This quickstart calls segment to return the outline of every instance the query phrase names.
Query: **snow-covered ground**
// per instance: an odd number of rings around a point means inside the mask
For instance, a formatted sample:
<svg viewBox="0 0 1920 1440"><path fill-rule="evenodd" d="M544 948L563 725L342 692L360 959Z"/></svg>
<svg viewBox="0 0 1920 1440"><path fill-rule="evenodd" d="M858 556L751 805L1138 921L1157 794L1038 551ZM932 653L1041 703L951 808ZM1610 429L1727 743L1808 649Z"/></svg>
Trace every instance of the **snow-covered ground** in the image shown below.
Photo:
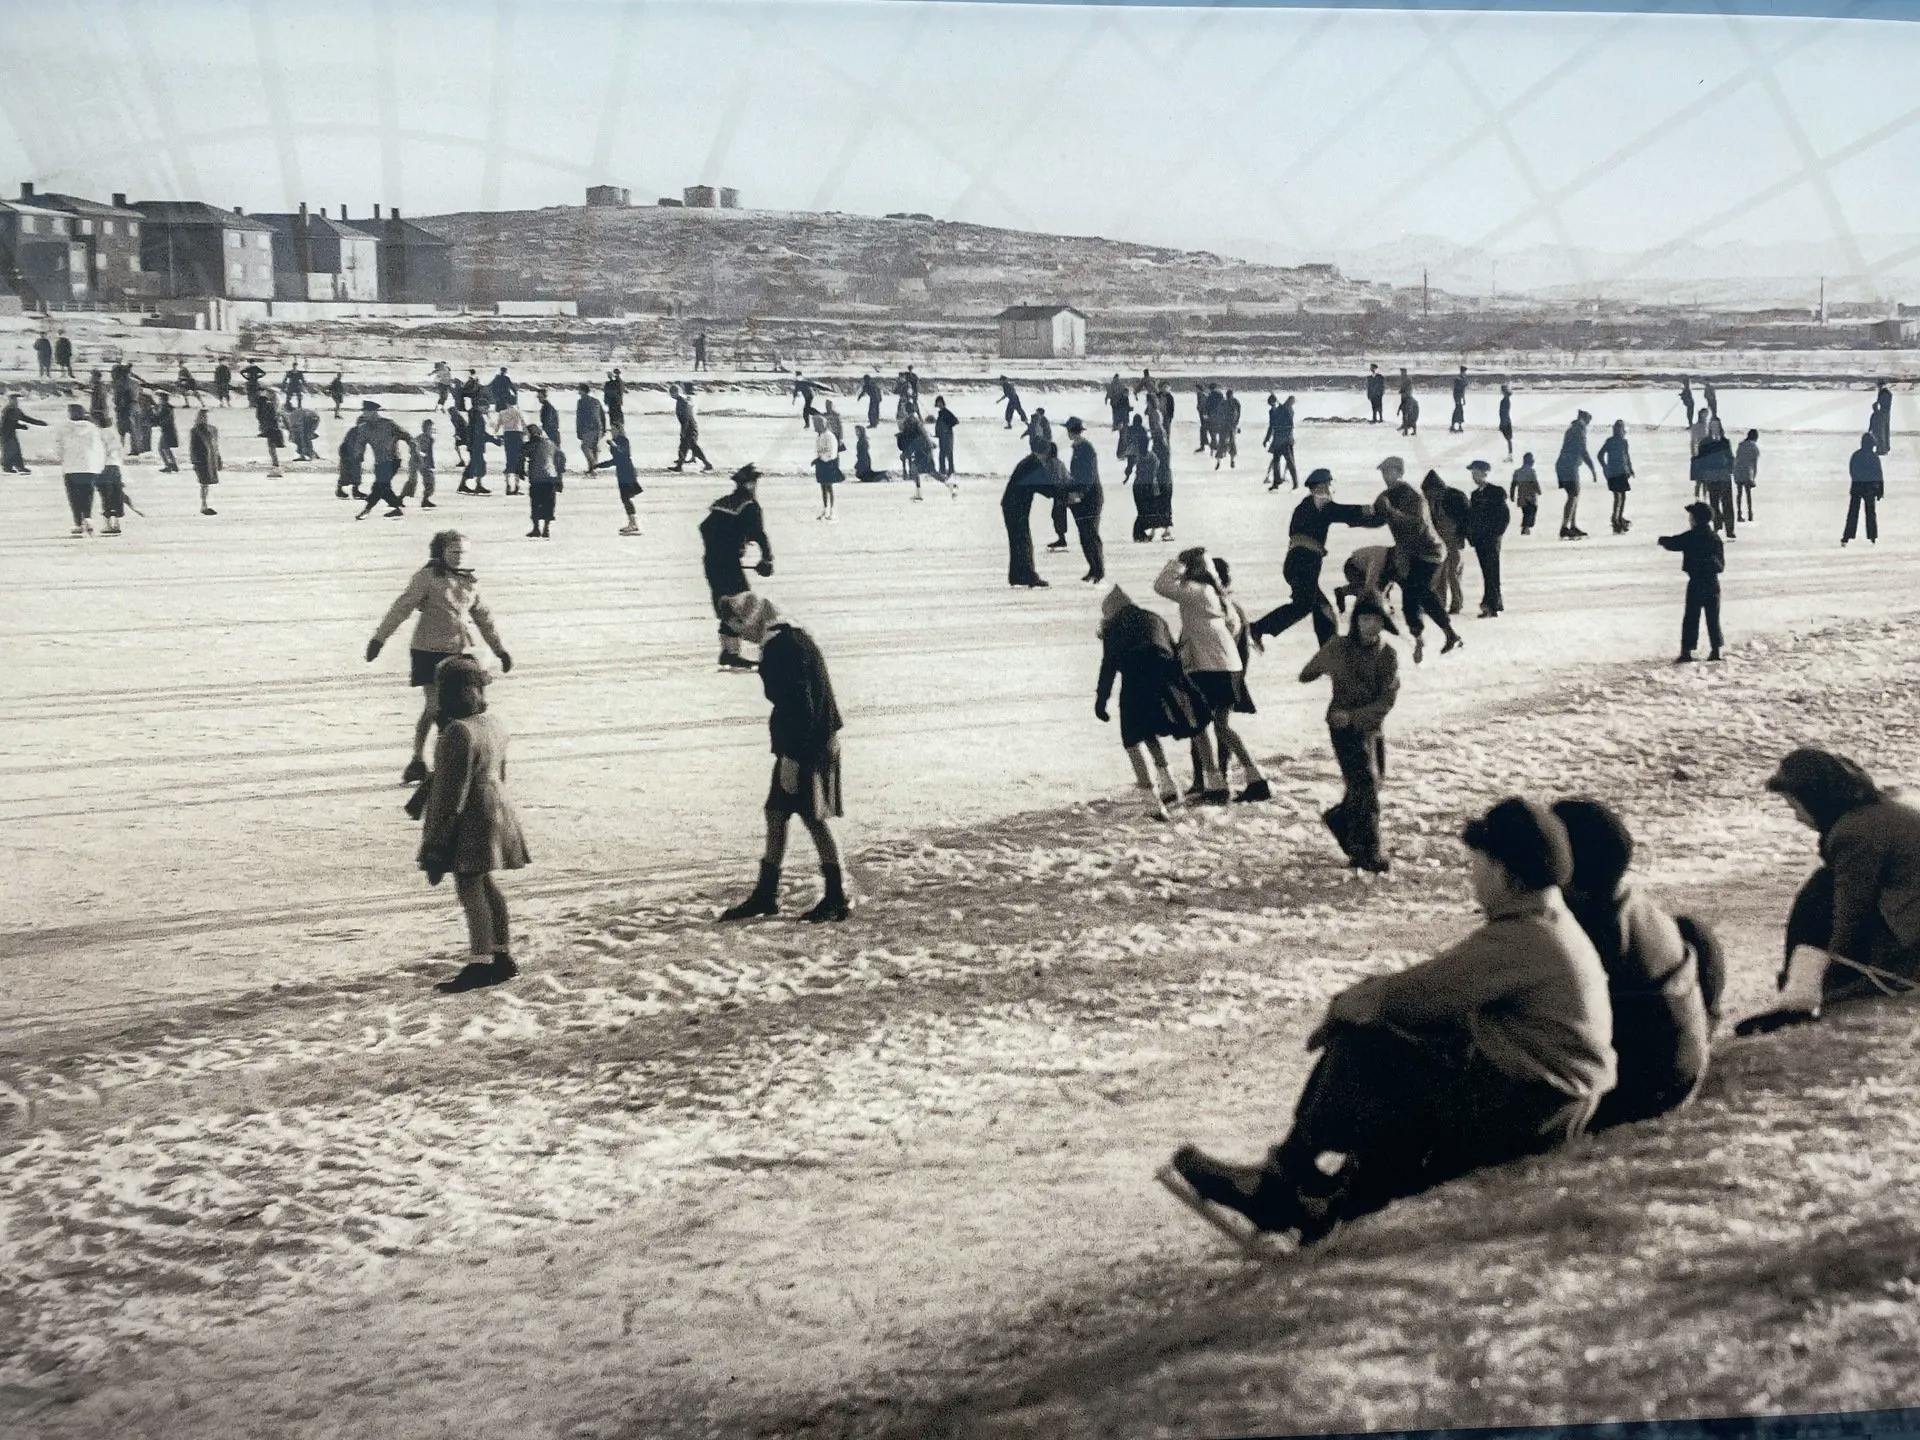
<svg viewBox="0 0 1920 1440"><path fill-rule="evenodd" d="M1862 713L1835 711L1827 646L1845 652L1855 702L1898 643L1884 618L1909 604L1916 539L1903 506L1911 452L1894 454L1883 542L1839 549L1848 435L1767 411L1758 521L1728 550L1729 665L1672 673L1682 578L1654 536L1683 527L1685 435L1637 428L1632 534L1607 534L1604 491L1588 487L1584 542L1556 542L1551 477L1543 533L1507 540L1507 616L1474 621L1479 579L1468 557L1466 650L1405 669L1386 812L1396 874L1374 886L1335 867L1312 814L1333 792L1320 689L1295 683L1312 638L1298 627L1255 664L1249 735L1281 799L1156 827L1140 818L1114 732L1091 716L1098 597L1075 550L1042 558L1053 589L1009 591L997 496L1019 446L976 391L961 406L961 494L845 484L835 525L820 524L796 412L764 398L715 396L702 430L714 477L664 475L672 427L651 410L641 429L646 534L623 539L610 477L569 482L551 541L527 540L523 500L460 498L444 461L439 511L356 523L319 466L271 479L239 408L223 414L231 467L204 519L189 480L134 467L126 537L69 539L58 477L34 431L0 555L1 862L8 872L0 1216L14 1292L0 1334L21 1411L84 1434L190 1394L156 1434L321 1433L433 1434L434 1414L465 1413L474 1433L663 1431L736 1433L740 1415L821 1410L960 1380L1011 1359L1054 1298L1208 1242L1142 1196L1143 1161L1193 1116L1245 1139L1245 1096L1220 1092L1220 1073L1285 1039L1342 978L1413 955L1467 914L1447 837L1463 812L1518 786L1631 795L1664 883L1698 889L1799 868L1806 845L1756 790L1775 754L1798 737L1841 738ZM446 1002L425 988L462 949L456 906L417 873L398 778L414 708L400 639L371 667L360 652L439 523L460 526L517 665L494 689L535 867L507 878L527 976L507 990ZM694 524L733 464L757 461L779 570L760 586L822 642L847 719L848 839L868 906L844 931L710 926L718 897L752 879L768 760L758 681L719 673ZM1142 598L1169 552L1195 542L1228 556L1249 611L1277 603L1290 492L1261 488L1254 404L1240 470L1203 467L1183 403L1172 546L1129 543L1130 497L1109 474L1109 576ZM1371 498L1384 453L1464 485L1467 459L1499 459L1484 396L1467 437L1449 437L1437 396L1417 441L1358 424L1303 426L1301 464L1330 466L1345 498ZM1524 403L1520 445L1549 458L1577 396ZM1595 439L1615 415L1659 417L1667 395L1599 397ZM1028 394L1055 418L1101 415L1093 390ZM1883 693L1889 743L1911 748L1904 683ZM1772 960L1757 936L1736 984L1750 1001ZM803 896L814 881L798 834L788 873Z"/></svg>

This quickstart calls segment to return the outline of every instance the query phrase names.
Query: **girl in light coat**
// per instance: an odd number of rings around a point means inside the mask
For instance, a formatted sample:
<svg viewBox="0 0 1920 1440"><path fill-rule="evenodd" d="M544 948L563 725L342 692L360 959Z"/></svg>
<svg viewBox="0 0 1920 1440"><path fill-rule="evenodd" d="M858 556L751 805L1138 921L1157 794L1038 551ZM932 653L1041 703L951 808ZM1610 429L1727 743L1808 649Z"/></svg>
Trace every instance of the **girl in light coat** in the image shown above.
<svg viewBox="0 0 1920 1440"><path fill-rule="evenodd" d="M1226 804L1230 798L1225 771L1226 761L1238 757L1251 779L1239 798L1249 801L1271 798L1267 782L1231 722L1234 710L1249 711L1253 708L1245 686L1240 636L1247 631L1246 619L1209 562L1204 547L1191 547L1169 561L1155 581L1155 591L1179 605L1182 623L1178 649L1190 683L1200 699L1219 746L1219 759L1205 731L1194 739L1195 756L1201 771L1201 796L1207 804Z"/></svg>
<svg viewBox="0 0 1920 1440"><path fill-rule="evenodd" d="M813 463L822 498L822 510L816 519L830 522L836 519L834 502L835 488L842 477L838 457L841 447L838 440L830 431L825 416L816 413L812 421L816 453Z"/></svg>
<svg viewBox="0 0 1920 1440"><path fill-rule="evenodd" d="M425 743L437 715L434 673L443 660L472 651L476 629L499 659L503 673L511 671L512 661L493 625L489 610L480 598L474 570L465 567L465 538L456 530L438 532L430 543L430 562L417 571L381 621L365 652L369 664L377 657L384 644L410 614L419 615L411 640L410 684L425 691L422 713L416 723L413 756L402 777L406 785L426 778Z"/></svg>

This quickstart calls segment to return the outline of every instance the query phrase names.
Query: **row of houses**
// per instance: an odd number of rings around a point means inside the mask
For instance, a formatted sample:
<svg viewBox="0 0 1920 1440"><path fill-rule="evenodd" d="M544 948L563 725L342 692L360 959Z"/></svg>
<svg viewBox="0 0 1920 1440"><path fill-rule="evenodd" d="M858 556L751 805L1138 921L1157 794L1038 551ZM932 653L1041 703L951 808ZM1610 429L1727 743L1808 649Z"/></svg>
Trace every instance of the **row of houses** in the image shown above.
<svg viewBox="0 0 1920 1440"><path fill-rule="evenodd" d="M375 204L371 216L351 221L343 204L336 219L302 204L294 214L248 214L195 201L130 201L118 193L107 203L61 193L42 193L24 182L17 200L0 201L0 286L30 305L143 303L180 298L438 303L452 299L451 242Z"/></svg>

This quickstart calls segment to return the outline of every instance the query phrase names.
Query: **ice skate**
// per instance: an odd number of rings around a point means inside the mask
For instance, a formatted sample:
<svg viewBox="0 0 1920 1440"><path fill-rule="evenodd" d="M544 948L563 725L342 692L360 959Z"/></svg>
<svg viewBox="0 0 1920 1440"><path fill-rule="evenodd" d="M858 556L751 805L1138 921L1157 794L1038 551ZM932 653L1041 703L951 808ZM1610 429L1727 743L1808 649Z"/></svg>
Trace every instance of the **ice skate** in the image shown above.
<svg viewBox="0 0 1920 1440"><path fill-rule="evenodd" d="M1464 646L1464 639L1457 633L1448 636L1441 650L1442 656Z"/></svg>
<svg viewBox="0 0 1920 1440"><path fill-rule="evenodd" d="M1272 800L1272 795L1269 782L1263 778L1252 782L1235 796L1236 803L1257 803Z"/></svg>
<svg viewBox="0 0 1920 1440"><path fill-rule="evenodd" d="M637 523L630 523L619 528L617 533L628 536L637 535L642 533Z"/></svg>
<svg viewBox="0 0 1920 1440"><path fill-rule="evenodd" d="M749 672L757 669L756 663L739 655L723 652L719 655L718 664L719 668L724 671Z"/></svg>
<svg viewBox="0 0 1920 1440"><path fill-rule="evenodd" d="M404 769L401 782L404 785L417 784L426 780L429 772L424 759L415 755Z"/></svg>

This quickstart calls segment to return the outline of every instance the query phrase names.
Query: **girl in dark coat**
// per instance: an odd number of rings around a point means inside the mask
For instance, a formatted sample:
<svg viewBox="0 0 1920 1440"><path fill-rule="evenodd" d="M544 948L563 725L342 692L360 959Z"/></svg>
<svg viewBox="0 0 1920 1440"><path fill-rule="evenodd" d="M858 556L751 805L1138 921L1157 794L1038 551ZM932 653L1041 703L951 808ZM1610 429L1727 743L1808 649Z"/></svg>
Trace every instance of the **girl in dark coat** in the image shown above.
<svg viewBox="0 0 1920 1440"><path fill-rule="evenodd" d="M159 455L163 463L163 473L178 473L179 469L175 452L179 443L175 413L169 396L163 392L160 399L160 409L157 419Z"/></svg>
<svg viewBox="0 0 1920 1440"><path fill-rule="evenodd" d="M1778 977L1780 995L1775 1009L1742 1022L1736 1032L1747 1035L1818 1018L1825 1003L1905 993L1920 983L1920 809L1880 789L1863 768L1848 758L1813 748L1790 751L1766 786L1789 801L1798 820L1818 832L1822 867L1804 885L1790 910L1785 937L1786 962Z"/></svg>
<svg viewBox="0 0 1920 1440"><path fill-rule="evenodd" d="M423 787L422 836L418 862L432 885L452 873L469 929L470 961L454 978L436 987L450 993L501 983L519 973L511 952L508 906L491 872L524 868L530 860L521 827L506 790L507 732L487 710L484 690L490 676L471 656L459 655L441 661L434 674L440 730L431 773Z"/></svg>
<svg viewBox="0 0 1920 1440"><path fill-rule="evenodd" d="M1155 814L1162 820L1170 819L1169 803L1181 799L1159 739L1188 740L1201 733L1206 724L1177 653L1169 627L1161 617L1137 605L1116 585L1103 602L1099 634L1103 649L1094 713L1103 724L1111 721L1108 704L1116 678L1120 684L1120 739L1135 773L1138 787L1153 794Z"/></svg>
<svg viewBox="0 0 1920 1440"><path fill-rule="evenodd" d="M855 426L856 445L855 476L859 482L874 482L886 480L887 476L873 467L867 427Z"/></svg>
<svg viewBox="0 0 1920 1440"><path fill-rule="evenodd" d="M1614 1089L1602 1100L1590 1130L1652 1118L1678 1108L1696 1095L1708 1069L1711 1037L1724 980L1724 959L1713 932L1693 917L1671 915L1625 879L1633 854L1632 836L1616 812L1596 800L1574 799L1557 802L1551 809L1566 828L1572 852L1572 880L1564 892L1569 907L1594 946L1607 973L1613 1021L1612 1039L1618 1077Z"/></svg>
<svg viewBox="0 0 1920 1440"><path fill-rule="evenodd" d="M211 422L208 412L202 408L190 433L190 461L201 490L201 515L210 516L216 513L209 505L210 489L219 482L221 463L218 432Z"/></svg>
<svg viewBox="0 0 1920 1440"><path fill-rule="evenodd" d="M823 656L809 634L785 622L766 598L748 592L728 597L726 618L743 639L760 647L763 688L772 708L769 724L774 766L766 802L766 844L758 883L748 899L722 913L720 920L731 921L778 914L778 888L789 821L797 815L816 846L825 885L821 900L801 918L814 923L845 920L853 907L845 891L840 851L829 822L843 814L840 756L837 736L843 725Z"/></svg>

